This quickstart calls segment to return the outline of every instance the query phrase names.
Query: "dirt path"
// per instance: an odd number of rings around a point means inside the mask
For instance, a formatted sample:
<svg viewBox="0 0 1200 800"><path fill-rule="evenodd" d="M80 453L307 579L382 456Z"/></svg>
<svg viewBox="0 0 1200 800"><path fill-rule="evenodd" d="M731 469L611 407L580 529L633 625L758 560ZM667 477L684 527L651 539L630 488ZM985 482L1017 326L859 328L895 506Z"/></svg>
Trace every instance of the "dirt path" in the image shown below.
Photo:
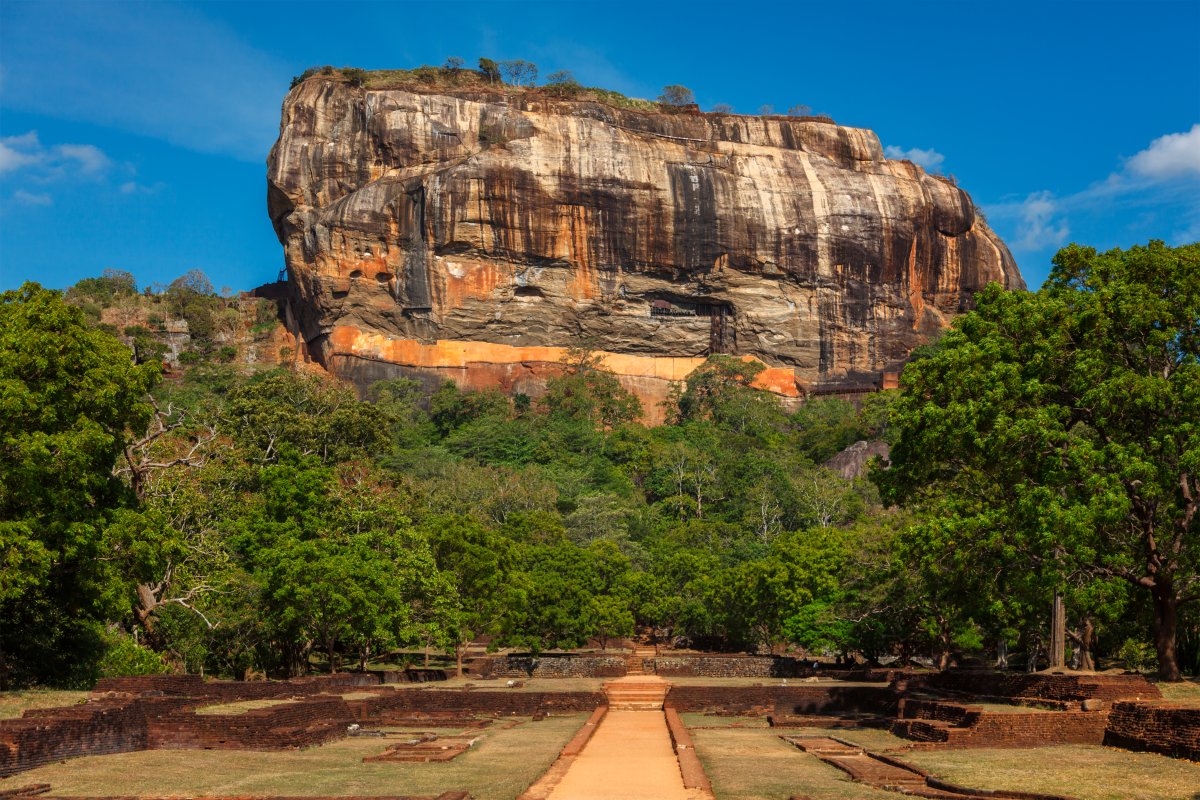
<svg viewBox="0 0 1200 800"><path fill-rule="evenodd" d="M550 795L548 800L704 800L706 796L702 791L685 789L677 760L673 751L664 715L661 711L610 710L583 751L571 765L561 781Z"/></svg>

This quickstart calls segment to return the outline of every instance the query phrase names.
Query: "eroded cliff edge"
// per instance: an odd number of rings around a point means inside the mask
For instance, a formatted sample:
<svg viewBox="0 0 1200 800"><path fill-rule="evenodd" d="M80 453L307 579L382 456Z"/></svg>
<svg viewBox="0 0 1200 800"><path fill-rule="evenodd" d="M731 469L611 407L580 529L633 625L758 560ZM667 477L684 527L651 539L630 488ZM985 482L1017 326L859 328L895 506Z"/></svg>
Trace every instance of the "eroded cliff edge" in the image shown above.
<svg viewBox="0 0 1200 800"><path fill-rule="evenodd" d="M874 133L817 119L639 111L530 93L357 88L337 79L317 77L295 86L284 101L280 136L268 160L268 209L284 251L300 333L314 359L361 384L400 373L432 382L449 377L468 387L493 386L534 394L567 346L588 339L608 353L607 364L651 405L712 351L751 355L771 366L761 382L783 396L796 396L812 386L873 382L970 304L973 294L992 280L1014 289L1024 285L1014 260L962 190L906 161L887 160Z"/></svg>

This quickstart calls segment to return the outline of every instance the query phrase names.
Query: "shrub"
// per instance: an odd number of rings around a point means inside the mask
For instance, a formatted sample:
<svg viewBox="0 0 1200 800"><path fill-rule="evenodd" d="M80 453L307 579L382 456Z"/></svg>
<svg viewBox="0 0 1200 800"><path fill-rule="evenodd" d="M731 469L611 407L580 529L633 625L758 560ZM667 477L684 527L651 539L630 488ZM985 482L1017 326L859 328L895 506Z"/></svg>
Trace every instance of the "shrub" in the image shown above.
<svg viewBox="0 0 1200 800"><path fill-rule="evenodd" d="M1127 670L1139 672L1149 668L1156 660L1155 650L1152 645L1130 638L1125 641L1117 652L1117 658Z"/></svg>
<svg viewBox="0 0 1200 800"><path fill-rule="evenodd" d="M224 363L232 362L237 357L237 348L232 345L224 345L219 348L217 354L218 360Z"/></svg>
<svg viewBox="0 0 1200 800"><path fill-rule="evenodd" d="M561 97L573 95L579 92L582 88L571 72L566 70L559 70L548 75L545 86L555 94Z"/></svg>
<svg viewBox="0 0 1200 800"><path fill-rule="evenodd" d="M352 86L361 87L365 85L367 72L363 69L354 67L342 67L341 73L349 82Z"/></svg>
<svg viewBox="0 0 1200 800"><path fill-rule="evenodd" d="M731 105L723 103L714 104L711 110L712 113L725 114L730 114L734 113L734 107Z"/></svg>
<svg viewBox="0 0 1200 800"><path fill-rule="evenodd" d="M100 677L121 677L143 675L162 674L170 670L159 654L149 648L141 645L128 635L119 633L113 633L106 636L106 649L98 664Z"/></svg>

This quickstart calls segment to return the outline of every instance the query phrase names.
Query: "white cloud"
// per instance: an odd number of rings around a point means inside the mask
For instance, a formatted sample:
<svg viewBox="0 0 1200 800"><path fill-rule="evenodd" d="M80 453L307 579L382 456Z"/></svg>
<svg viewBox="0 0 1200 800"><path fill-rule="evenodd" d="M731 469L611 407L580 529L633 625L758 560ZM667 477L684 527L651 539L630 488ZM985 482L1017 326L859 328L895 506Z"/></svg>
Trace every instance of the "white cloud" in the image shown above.
<svg viewBox="0 0 1200 800"><path fill-rule="evenodd" d="M22 205L37 206L48 206L53 204L53 198L47 193L34 193L19 189L13 193L13 200Z"/></svg>
<svg viewBox="0 0 1200 800"><path fill-rule="evenodd" d="M1173 233L1162 231L1158 238L1169 239L1178 245L1200 239L1200 124L1196 124L1188 131L1163 135L1155 139L1144 149L1124 161L1123 167L1080 191L1059 197L1050 191L1034 192L1021 201L988 205L985 210L993 221L1006 222L1016 234L1009 241L1015 250L1036 251L1062 245L1070 234L1069 214L1080 212L1091 215L1117 214L1128 220L1137 208L1169 207L1180 222Z"/></svg>
<svg viewBox="0 0 1200 800"><path fill-rule="evenodd" d="M64 144L56 147L55 152L61 159L75 162L81 171L88 174L95 174L105 171L111 163L106 155L98 148L92 145L82 145Z"/></svg>
<svg viewBox="0 0 1200 800"><path fill-rule="evenodd" d="M129 195L146 195L155 194L163 188L164 184L160 181L150 185L141 184L134 181L128 181L123 183L119 186L119 190L122 194Z"/></svg>
<svg viewBox="0 0 1200 800"><path fill-rule="evenodd" d="M278 131L279 106L294 71L281 61L248 45L226 26L205 17L202 10L173 3L76 2L72 3L9 3L4 12L4 73L0 88L0 102L8 108L115 127L198 151L230 155L244 160L262 162Z"/></svg>
<svg viewBox="0 0 1200 800"><path fill-rule="evenodd" d="M1131 157L1125 164L1125 168L1130 174L1154 181L1164 181L1182 177L1193 177L1200 176L1200 123L1196 123L1189 131L1164 135L1156 139L1145 149Z"/></svg>
<svg viewBox="0 0 1200 800"><path fill-rule="evenodd" d="M0 138L0 173L19 173L24 177L41 182L76 177L94 178L106 173L113 163L102 150L90 144L62 144L47 146L41 142L35 130L21 135Z"/></svg>
<svg viewBox="0 0 1200 800"><path fill-rule="evenodd" d="M1018 250L1035 250L1061 246L1066 240L1070 233L1068 222L1062 217L1059 203L1048 190L1031 194L1017 206L1017 238L1013 243Z"/></svg>
<svg viewBox="0 0 1200 800"><path fill-rule="evenodd" d="M31 131L25 135L0 138L0 174L21 168L37 162L37 156L27 151L39 148L36 131Z"/></svg>
<svg viewBox="0 0 1200 800"><path fill-rule="evenodd" d="M940 171L941 166L945 159L944 155L932 149L926 149L916 148L904 149L894 145L890 145L885 148L885 154L887 158L895 160L908 160L922 167L927 171L932 172Z"/></svg>

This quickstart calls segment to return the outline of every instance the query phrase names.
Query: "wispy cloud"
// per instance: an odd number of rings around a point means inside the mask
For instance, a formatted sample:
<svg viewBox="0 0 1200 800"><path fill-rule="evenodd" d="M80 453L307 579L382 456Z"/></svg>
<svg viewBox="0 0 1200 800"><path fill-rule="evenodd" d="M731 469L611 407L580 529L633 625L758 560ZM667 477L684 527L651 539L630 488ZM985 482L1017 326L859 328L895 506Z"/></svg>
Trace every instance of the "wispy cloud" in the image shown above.
<svg viewBox="0 0 1200 800"><path fill-rule="evenodd" d="M291 73L286 65L241 41L236 34L193 9L174 3L89 3L12 3L5 9L5 69L0 81L0 101L9 108L111 126L202 152L226 154L249 161L262 161L277 131L279 104Z"/></svg>
<svg viewBox="0 0 1200 800"><path fill-rule="evenodd" d="M1038 250L1050 247L1058 247L1065 243L1070 231L1067 221L1060 216L1060 205L1051 192L1044 191L1031 194L1018 206L1019 213L1018 238L1012 244L1019 250Z"/></svg>
<svg viewBox="0 0 1200 800"><path fill-rule="evenodd" d="M887 158L895 160L908 160L920 166L929 172L939 172L945 159L944 155L933 149L912 148L906 149L894 145L885 146L885 154Z"/></svg>
<svg viewBox="0 0 1200 800"><path fill-rule="evenodd" d="M1070 234L1069 216L1074 213L1099 213L1165 205L1173 206L1180 222L1171 233L1164 232L1160 238L1170 238L1176 244L1195 241L1200 237L1200 123L1187 131L1163 135L1155 139L1144 149L1124 160L1121 168L1078 192L1060 196L1048 190L1034 192L1019 201L988 205L985 209L992 220L1010 222L1017 233L1011 242L1015 250L1036 251L1062 245Z"/></svg>
<svg viewBox="0 0 1200 800"><path fill-rule="evenodd" d="M53 204L53 199L50 194L30 192L22 189L17 189L12 196L13 200L18 204L30 206L49 206Z"/></svg>
<svg viewBox="0 0 1200 800"><path fill-rule="evenodd" d="M108 171L113 164L106 154L96 146L88 144L60 144L47 147L41 142L36 131L30 131L21 135L0 138L0 175L14 176L19 174L24 177L41 182L74 177L97 177Z"/></svg>

